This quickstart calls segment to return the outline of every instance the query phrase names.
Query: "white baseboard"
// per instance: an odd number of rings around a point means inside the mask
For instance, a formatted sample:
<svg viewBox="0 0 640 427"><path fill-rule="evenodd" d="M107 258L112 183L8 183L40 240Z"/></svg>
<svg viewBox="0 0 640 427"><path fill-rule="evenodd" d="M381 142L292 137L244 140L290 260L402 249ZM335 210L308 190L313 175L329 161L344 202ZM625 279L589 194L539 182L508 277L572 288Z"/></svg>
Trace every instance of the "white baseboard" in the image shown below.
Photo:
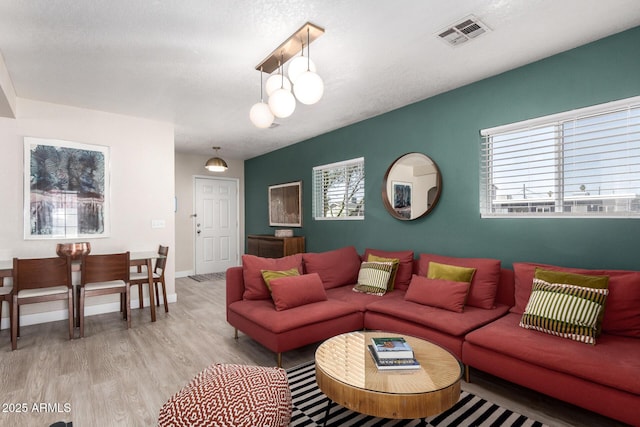
<svg viewBox="0 0 640 427"><path fill-rule="evenodd" d="M20 316L20 326L25 326L68 319L68 314L67 310L59 310L25 315ZM102 304L85 306L85 316L89 316L120 311L120 302L113 302ZM11 325L8 317L2 317L0 324L0 329L8 329ZM177 302L177 293L167 294L167 299L168 303L173 303ZM131 310L139 309L139 298L130 300ZM149 297L143 298L145 309L149 308ZM3 307L3 313L9 313L8 306Z"/></svg>
<svg viewBox="0 0 640 427"><path fill-rule="evenodd" d="M187 271L179 271L181 272L176 271L175 273L175 277L178 278L182 278L194 275L194 271L193 270L189 270Z"/></svg>

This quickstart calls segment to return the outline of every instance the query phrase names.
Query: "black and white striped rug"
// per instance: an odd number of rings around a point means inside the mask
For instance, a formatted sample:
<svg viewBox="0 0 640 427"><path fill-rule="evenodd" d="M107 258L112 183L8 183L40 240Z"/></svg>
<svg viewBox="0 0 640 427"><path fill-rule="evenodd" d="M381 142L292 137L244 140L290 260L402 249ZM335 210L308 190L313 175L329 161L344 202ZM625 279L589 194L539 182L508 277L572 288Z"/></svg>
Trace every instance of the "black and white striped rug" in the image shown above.
<svg viewBox="0 0 640 427"><path fill-rule="evenodd" d="M499 426L528 427L544 427L544 424L508 410L462 390L460 401L449 410L439 415L427 418L427 426L454 426L495 427ZM286 370L292 394L293 408L291 426L322 426L328 402L328 398L318 389L315 379L315 364L312 362ZM373 427L402 426L416 426L420 425L421 420L393 420L377 418L356 413L333 403L326 426L340 427L345 426L369 426Z"/></svg>

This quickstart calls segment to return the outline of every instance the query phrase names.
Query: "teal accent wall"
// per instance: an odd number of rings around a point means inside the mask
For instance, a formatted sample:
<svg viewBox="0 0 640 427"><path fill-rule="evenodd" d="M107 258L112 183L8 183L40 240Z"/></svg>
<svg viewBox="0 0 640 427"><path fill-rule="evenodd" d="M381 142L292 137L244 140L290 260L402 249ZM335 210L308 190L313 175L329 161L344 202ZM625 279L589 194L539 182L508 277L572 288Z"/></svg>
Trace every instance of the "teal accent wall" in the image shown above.
<svg viewBox="0 0 640 427"><path fill-rule="evenodd" d="M480 129L640 95L640 26L630 30L378 116L249 160L245 161L246 234L273 234L274 229L268 226L268 185L303 180L303 227L294 229L296 235L306 236L307 251L318 252L354 244L361 254L368 247L389 250L413 249L416 253L434 253L456 256L498 258L508 269L514 261L528 261L589 268L640 269L640 219L481 219L479 213L479 171ZM425 153L437 163L443 176L443 191L439 203L429 216L413 221L400 221L391 217L384 208L381 198L382 181L386 170L397 157L412 151ZM312 218L312 167L358 157L365 157L365 221L317 221ZM295 127L295 117L290 125Z"/></svg>

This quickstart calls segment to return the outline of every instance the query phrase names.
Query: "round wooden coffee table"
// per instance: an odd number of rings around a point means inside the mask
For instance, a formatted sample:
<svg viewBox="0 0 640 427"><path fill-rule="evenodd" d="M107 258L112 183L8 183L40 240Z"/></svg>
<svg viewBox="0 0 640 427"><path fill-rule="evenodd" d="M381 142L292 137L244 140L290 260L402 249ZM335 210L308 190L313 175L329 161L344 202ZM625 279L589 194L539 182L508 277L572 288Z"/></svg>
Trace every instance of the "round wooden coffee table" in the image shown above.
<svg viewBox="0 0 640 427"><path fill-rule="evenodd" d="M330 400L325 419L328 417L332 401L354 411L376 417L398 419L422 419L442 412L452 407L460 399L460 383L463 373L462 365L450 352L435 344L415 337L389 332L353 332L340 335L327 340L318 347L315 354L316 380L320 389ZM410 344L421 367L416 370L379 370L375 365L367 347L373 337L391 337L400 335Z"/></svg>

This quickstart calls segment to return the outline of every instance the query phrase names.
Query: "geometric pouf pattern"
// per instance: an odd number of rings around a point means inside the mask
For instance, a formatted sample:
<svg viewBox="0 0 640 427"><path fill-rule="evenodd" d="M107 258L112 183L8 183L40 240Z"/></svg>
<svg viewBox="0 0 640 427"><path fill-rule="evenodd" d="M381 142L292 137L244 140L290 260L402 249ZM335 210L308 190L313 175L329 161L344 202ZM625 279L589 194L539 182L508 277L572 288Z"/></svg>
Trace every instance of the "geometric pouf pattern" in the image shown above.
<svg viewBox="0 0 640 427"><path fill-rule="evenodd" d="M221 426L248 427L265 426L273 427L288 426L291 419L292 405L291 394L285 371L281 368L225 364L216 364L208 367L195 376L189 383L167 401L160 410L158 422L158 426L164 427L209 426Z"/></svg>

